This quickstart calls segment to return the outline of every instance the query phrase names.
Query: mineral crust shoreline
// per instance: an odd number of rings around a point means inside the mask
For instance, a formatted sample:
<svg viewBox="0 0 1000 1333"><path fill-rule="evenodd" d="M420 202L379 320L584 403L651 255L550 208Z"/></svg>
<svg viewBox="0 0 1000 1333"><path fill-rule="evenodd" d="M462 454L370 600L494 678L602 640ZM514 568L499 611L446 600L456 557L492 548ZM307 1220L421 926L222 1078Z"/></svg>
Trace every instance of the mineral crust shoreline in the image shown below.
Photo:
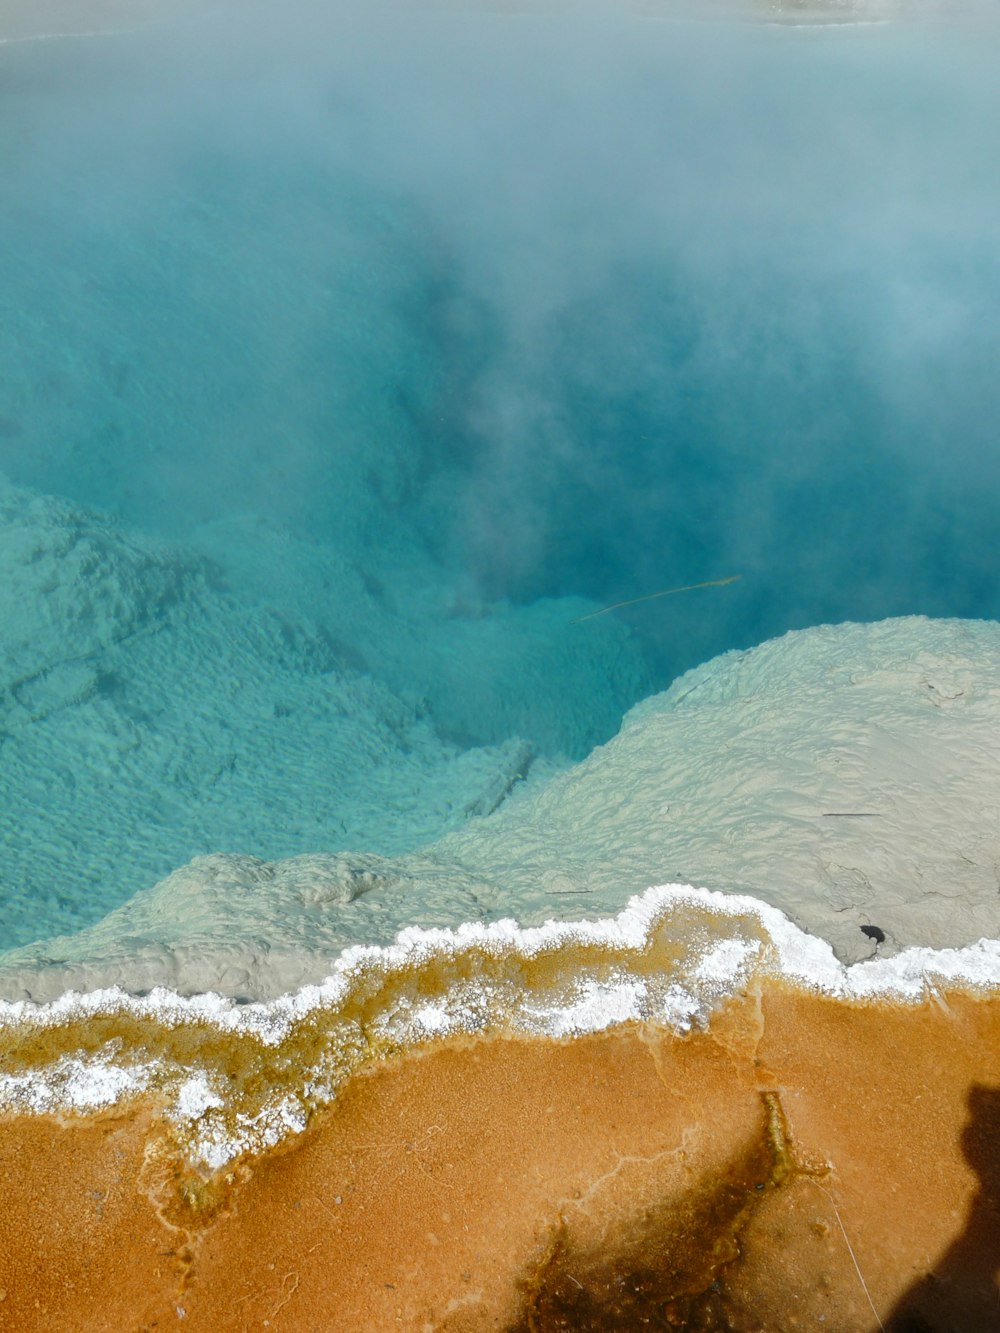
<svg viewBox="0 0 1000 1333"><path fill-rule="evenodd" d="M179 1155L156 1102L144 1096L91 1116L12 1115L0 1122L0 1178L7 1203L0 1222L0 1326L19 1332L157 1329L449 1333L501 1330L688 1328L779 1332L798 1329L995 1331L1000 1303L1000 996L953 991L916 1004L844 1002L772 982L727 1002L705 1030L683 1035L633 1022L576 1038L452 1036L382 1060L353 1077L330 1106L272 1151L205 1178Z"/></svg>

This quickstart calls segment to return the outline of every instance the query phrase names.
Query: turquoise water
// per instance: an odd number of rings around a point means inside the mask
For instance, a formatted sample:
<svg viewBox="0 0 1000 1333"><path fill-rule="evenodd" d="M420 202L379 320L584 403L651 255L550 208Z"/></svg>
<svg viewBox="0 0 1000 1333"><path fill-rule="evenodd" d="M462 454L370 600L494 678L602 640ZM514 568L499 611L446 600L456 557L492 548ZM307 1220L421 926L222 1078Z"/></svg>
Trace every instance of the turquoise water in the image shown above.
<svg viewBox="0 0 1000 1333"><path fill-rule="evenodd" d="M995 78L998 26L991 16L820 29L616 18L284 5L226 7L133 35L0 46L0 945L6 947L87 924L195 855L225 850L270 858L344 848L397 856L512 801L611 737L629 706L711 655L815 623L904 615L998 617L1000 254L1000 94ZM740 580L573 623L603 605L734 574Z"/></svg>

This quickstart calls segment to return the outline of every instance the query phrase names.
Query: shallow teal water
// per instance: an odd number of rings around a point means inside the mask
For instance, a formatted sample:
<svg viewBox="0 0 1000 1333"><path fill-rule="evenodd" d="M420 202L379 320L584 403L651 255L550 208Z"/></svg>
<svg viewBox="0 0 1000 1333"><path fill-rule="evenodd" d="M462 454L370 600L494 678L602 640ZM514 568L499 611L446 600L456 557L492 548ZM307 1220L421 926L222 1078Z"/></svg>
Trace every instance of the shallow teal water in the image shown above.
<svg viewBox="0 0 1000 1333"><path fill-rule="evenodd" d="M817 30L611 18L334 10L289 5L227 10L134 36L0 47L0 946L86 924L195 854L223 850L273 857L342 847L396 854L493 809L613 735L626 707L709 655L813 623L904 614L996 617L1000 462L995 348L1000 344L1000 93L995 80L998 25L989 18ZM649 592L739 574L740 580L574 624L587 611Z"/></svg>

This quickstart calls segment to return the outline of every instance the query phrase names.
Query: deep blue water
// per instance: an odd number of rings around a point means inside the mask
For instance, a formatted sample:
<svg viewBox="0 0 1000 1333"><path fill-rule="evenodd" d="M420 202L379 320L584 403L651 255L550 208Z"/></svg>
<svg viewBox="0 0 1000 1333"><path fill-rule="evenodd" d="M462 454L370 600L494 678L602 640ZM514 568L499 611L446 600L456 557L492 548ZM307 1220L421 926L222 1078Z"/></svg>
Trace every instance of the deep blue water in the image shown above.
<svg viewBox="0 0 1000 1333"><path fill-rule="evenodd" d="M0 944L87 922L197 852L223 850L273 856L352 845L388 853L429 840L517 787L609 738L629 704L709 656L815 623L905 615L997 617L1000 492L1000 91L993 17L804 30L750 23L651 22L631 17L397 11L295 4L217 9L140 35L0 47L0 471L11 484L2 498L0 661ZM601 605L733 574L739 582L642 604L574 627L572 619Z"/></svg>

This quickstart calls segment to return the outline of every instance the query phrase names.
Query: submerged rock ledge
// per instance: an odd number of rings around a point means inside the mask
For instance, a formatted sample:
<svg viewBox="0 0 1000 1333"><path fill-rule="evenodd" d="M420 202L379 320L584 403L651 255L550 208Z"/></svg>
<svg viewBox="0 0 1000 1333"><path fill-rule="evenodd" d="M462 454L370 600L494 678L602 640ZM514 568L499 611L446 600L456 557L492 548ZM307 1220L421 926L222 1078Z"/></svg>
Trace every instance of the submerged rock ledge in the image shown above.
<svg viewBox="0 0 1000 1333"><path fill-rule="evenodd" d="M580 764L420 852L388 859L358 852L304 856L269 864L248 856L201 857L82 932L12 951L0 958L0 999L48 1001L67 991L118 986L137 994L161 985L184 995L212 990L240 1000L266 1000L326 978L339 952L355 944L388 945L406 926L442 927L514 917L521 925L608 917L650 885L677 882L750 895L781 909L797 926L827 941L846 963L911 947L950 948L1000 934L1000 623L915 618L812 628L712 660L630 711L618 735Z"/></svg>

